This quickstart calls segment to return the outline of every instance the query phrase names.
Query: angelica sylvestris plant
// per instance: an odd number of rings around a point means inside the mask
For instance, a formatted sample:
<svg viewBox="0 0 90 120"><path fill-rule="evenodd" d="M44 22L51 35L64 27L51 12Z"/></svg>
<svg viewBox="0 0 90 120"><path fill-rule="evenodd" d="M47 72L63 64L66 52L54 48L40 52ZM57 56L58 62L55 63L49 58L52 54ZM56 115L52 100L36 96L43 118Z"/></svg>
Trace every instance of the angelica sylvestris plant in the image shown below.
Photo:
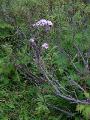
<svg viewBox="0 0 90 120"><path fill-rule="evenodd" d="M79 120L83 119L86 120L90 119L90 87L90 40L90 4L89 0L14 0L1 0L0 3L0 56L0 113L0 120L9 119L23 119L30 120L34 119L57 120L63 119L62 120L72 119Z"/></svg>
<svg viewBox="0 0 90 120"><path fill-rule="evenodd" d="M72 84L75 88L74 89L80 90L85 96L86 98L84 100L80 99L77 97L75 97L75 94L72 94L72 91L68 90L58 81L61 81L57 79L49 72L48 71L46 67L45 63L42 58L41 51L42 53L42 48L44 49L48 49L49 47L50 46L46 43L42 44L41 48L38 48L38 44L36 43L35 39L32 38L30 39L31 45L34 51L35 61L39 69L43 74L47 80L52 86L55 91L56 95L64 99L67 99L65 100L72 102L70 103L85 104L90 104L89 99L88 97L87 99L87 93L84 89L84 88L81 87L75 80L70 77L71 76L66 75L67 78L66 78L68 82L71 86L72 88ZM47 25L47 27L49 26L48 21L45 20L45 19L43 20L38 21L35 25L34 23L34 26L43 27L45 27L45 30Z"/></svg>

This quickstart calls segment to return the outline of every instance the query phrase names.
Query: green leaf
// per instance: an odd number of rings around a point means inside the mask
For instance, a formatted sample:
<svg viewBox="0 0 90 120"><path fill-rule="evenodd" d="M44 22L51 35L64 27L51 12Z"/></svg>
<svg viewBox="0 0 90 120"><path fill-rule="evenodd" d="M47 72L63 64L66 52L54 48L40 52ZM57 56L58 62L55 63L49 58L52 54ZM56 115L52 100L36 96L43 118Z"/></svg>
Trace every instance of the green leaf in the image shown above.
<svg viewBox="0 0 90 120"><path fill-rule="evenodd" d="M85 91L84 94L86 98L90 98L90 94Z"/></svg>

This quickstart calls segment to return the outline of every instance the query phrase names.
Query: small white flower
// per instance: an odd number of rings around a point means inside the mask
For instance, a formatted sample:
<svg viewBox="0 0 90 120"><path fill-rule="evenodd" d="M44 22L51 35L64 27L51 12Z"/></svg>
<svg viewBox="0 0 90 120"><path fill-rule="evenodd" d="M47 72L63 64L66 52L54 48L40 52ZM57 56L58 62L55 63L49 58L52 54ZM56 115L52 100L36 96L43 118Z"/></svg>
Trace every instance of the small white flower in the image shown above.
<svg viewBox="0 0 90 120"><path fill-rule="evenodd" d="M49 26L53 26L53 23L51 21L47 20L48 27Z"/></svg>
<svg viewBox="0 0 90 120"><path fill-rule="evenodd" d="M45 42L42 46L42 48L47 49L49 48L49 45L46 43Z"/></svg>
<svg viewBox="0 0 90 120"><path fill-rule="evenodd" d="M30 42L34 43L32 42L35 42L34 38L32 38L31 37Z"/></svg>

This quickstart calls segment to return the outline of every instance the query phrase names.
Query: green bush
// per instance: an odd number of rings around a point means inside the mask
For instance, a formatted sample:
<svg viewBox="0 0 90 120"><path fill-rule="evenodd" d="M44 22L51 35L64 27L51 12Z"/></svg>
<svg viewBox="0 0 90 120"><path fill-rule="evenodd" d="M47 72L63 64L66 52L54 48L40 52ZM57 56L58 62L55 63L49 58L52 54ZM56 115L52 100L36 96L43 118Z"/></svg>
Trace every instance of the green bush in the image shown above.
<svg viewBox="0 0 90 120"><path fill-rule="evenodd" d="M89 92L90 82L90 4L89 0L28 0L10 0L4 1L6 0L1 0L0 3L0 64L0 120L45 120L43 119L51 120L61 120L61 119L65 120L70 119L77 120L81 119L90 120L90 97ZM40 19L46 19L51 20L54 25L53 26L50 31L47 32L42 29L35 29L32 25ZM44 43L48 43L50 47L46 50L42 50L40 46ZM32 43L30 43L30 38L35 38L36 44L38 46L32 48ZM40 61L41 65L36 63L35 61L38 56L37 53L39 53ZM70 97L75 98L76 102L72 100L67 100L67 96L69 99Z"/></svg>

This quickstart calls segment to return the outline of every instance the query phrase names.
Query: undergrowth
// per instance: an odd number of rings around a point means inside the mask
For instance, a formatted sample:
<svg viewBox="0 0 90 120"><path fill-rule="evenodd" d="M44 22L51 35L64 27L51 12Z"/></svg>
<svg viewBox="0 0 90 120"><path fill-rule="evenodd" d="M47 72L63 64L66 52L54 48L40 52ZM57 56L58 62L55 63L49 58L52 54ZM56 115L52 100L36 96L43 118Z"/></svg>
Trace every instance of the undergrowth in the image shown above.
<svg viewBox="0 0 90 120"><path fill-rule="evenodd" d="M90 120L90 58L90 0L28 0L6 0L1 0L0 3L0 120L82 120ZM42 19L46 22L44 26L35 24Z"/></svg>

